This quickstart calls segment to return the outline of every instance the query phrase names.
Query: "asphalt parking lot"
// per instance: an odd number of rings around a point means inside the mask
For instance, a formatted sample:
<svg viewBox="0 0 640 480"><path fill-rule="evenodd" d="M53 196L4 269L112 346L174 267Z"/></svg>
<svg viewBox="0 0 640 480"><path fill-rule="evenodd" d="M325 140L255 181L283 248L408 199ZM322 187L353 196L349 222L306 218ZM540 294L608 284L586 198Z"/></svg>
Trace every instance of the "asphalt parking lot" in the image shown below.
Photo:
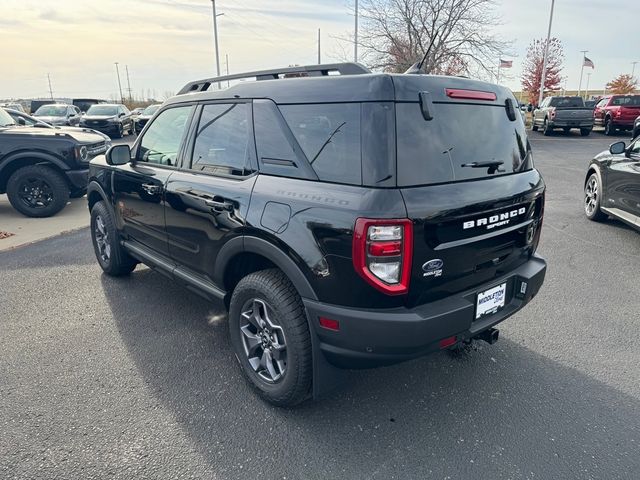
<svg viewBox="0 0 640 480"><path fill-rule="evenodd" d="M545 285L533 303L501 326L501 340L493 346L481 343L462 355L443 353L387 368L349 373L349 384L325 400L285 411L259 401L242 377L231 350L222 306L204 301L160 275L139 266L130 278L112 279L101 274L85 229L0 254L0 479L141 478L436 479L636 479L640 468L640 267L640 235L615 220L595 225L582 214L582 187L587 161L613 141L601 134L545 137L531 132L536 164L548 184L545 220L540 251L550 264Z"/></svg>

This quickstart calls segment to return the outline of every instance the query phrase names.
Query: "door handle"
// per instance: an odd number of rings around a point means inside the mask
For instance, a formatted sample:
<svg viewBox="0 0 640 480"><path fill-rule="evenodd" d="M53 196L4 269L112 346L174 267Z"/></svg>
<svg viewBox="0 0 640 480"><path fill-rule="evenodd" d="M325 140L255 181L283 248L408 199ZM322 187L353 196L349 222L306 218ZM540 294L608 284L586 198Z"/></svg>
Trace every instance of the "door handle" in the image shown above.
<svg viewBox="0 0 640 480"><path fill-rule="evenodd" d="M213 208L213 209L220 210L232 211L233 209L233 204L229 202L223 201L217 201L208 199L204 201L206 205Z"/></svg>
<svg viewBox="0 0 640 480"><path fill-rule="evenodd" d="M146 192L151 195L156 195L160 193L161 191L161 187L157 185L151 184L142 184L142 189Z"/></svg>

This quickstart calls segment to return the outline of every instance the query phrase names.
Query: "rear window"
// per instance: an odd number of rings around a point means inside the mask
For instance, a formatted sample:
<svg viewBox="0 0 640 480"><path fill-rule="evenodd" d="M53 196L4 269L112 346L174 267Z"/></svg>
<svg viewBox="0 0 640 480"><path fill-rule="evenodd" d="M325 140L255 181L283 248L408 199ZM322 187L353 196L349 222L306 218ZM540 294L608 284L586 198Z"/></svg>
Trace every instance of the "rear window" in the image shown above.
<svg viewBox="0 0 640 480"><path fill-rule="evenodd" d="M556 97L551 100L550 106L554 107L565 108L579 108L584 107L584 103L582 98L578 97Z"/></svg>
<svg viewBox="0 0 640 480"><path fill-rule="evenodd" d="M616 97L612 99L611 105L618 106L640 106L640 95L633 96L628 96Z"/></svg>
<svg viewBox="0 0 640 480"><path fill-rule="evenodd" d="M337 104L280 105L280 110L290 129L319 178L323 181L361 185L362 181L360 126L360 103L355 103Z"/></svg>
<svg viewBox="0 0 640 480"><path fill-rule="evenodd" d="M504 106L497 106L454 103L433 103L433 120L425 122L418 103L398 103L396 107L397 129L397 173L399 186L425 185L491 177L523 171L532 168L530 149L523 122L519 119L510 122ZM503 162L494 168L487 167L473 168L474 161L478 164L485 162Z"/></svg>

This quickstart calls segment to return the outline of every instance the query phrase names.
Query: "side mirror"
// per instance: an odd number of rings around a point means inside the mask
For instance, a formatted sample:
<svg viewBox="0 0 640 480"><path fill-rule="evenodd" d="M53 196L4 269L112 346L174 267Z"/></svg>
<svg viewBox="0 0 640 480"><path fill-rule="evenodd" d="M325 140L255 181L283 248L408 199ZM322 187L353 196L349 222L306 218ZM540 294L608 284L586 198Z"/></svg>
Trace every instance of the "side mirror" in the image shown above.
<svg viewBox="0 0 640 480"><path fill-rule="evenodd" d="M115 166L120 165L124 165L131 162L131 151L129 145L125 144L118 144L110 147L106 154L106 158L107 164Z"/></svg>
<svg viewBox="0 0 640 480"><path fill-rule="evenodd" d="M122 117L126 116L124 115L126 114L122 112L117 116Z"/></svg>
<svg viewBox="0 0 640 480"><path fill-rule="evenodd" d="M624 141L620 141L610 145L609 150L611 154L617 155L625 153L626 149L626 145Z"/></svg>
<svg viewBox="0 0 640 480"><path fill-rule="evenodd" d="M27 125L26 124L25 118L19 117L17 119L17 124L23 126Z"/></svg>

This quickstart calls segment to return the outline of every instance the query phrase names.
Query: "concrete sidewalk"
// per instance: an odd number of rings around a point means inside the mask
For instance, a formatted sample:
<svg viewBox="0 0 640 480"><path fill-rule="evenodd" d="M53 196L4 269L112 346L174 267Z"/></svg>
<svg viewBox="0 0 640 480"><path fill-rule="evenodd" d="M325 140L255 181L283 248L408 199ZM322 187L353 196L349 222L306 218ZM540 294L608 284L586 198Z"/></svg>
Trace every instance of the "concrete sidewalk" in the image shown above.
<svg viewBox="0 0 640 480"><path fill-rule="evenodd" d="M3 194L0 198L0 251L7 250L22 245L27 244L57 235L61 233L89 226L89 214L86 197L71 199L64 209L53 217L45 218L29 218L14 210L8 200L7 196ZM4 238L3 231L13 235Z"/></svg>

